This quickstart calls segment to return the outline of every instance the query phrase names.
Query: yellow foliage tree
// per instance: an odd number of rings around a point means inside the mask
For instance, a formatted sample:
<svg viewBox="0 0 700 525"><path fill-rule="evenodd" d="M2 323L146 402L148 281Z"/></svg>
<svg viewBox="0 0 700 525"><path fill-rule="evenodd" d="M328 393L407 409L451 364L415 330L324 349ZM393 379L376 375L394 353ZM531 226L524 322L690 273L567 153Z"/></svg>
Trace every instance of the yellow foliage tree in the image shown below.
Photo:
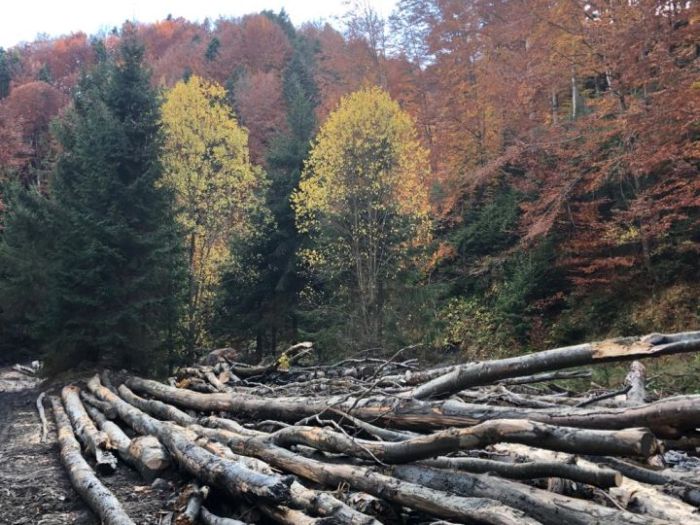
<svg viewBox="0 0 700 525"><path fill-rule="evenodd" d="M189 300L185 323L187 342L190 348L208 343L208 327L212 317L215 295L224 267L235 263L230 248L232 240L249 238L254 232L253 217L265 214L262 194L266 184L264 172L250 163L248 148L248 132L238 125L226 101L224 88L193 75L187 82L181 81L166 93L161 110L165 138L162 156L164 168L163 183L174 191L178 208L177 217L185 232L190 267Z"/></svg>
<svg viewBox="0 0 700 525"><path fill-rule="evenodd" d="M298 229L310 237L312 248L303 251L302 256L312 271L316 272L331 286L345 287L355 307L354 312L365 343L374 344L382 341L384 309L389 291L399 273L415 263L416 248L425 245L430 233L429 198L426 182L429 174L428 152L418 142L413 121L387 93L376 87L362 89L345 97L322 126L306 164L299 187L292 197Z"/></svg>

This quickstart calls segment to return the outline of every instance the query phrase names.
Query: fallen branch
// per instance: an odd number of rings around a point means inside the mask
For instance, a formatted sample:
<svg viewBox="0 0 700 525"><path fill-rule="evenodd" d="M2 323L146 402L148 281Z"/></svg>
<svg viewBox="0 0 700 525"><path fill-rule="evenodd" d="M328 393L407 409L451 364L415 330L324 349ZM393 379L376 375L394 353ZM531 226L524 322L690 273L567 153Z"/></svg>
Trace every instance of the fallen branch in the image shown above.
<svg viewBox="0 0 700 525"><path fill-rule="evenodd" d="M41 392L36 401L36 404L42 426L41 438L41 442L46 441L48 430L48 425L43 404L43 400L45 396L45 392Z"/></svg>

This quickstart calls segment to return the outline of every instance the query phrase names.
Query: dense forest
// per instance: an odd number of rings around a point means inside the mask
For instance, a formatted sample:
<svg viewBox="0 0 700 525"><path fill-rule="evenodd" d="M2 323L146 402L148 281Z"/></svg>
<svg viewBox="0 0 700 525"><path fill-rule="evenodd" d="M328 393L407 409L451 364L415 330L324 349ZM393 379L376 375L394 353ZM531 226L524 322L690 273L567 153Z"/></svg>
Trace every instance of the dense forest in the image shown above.
<svg viewBox="0 0 700 525"><path fill-rule="evenodd" d="M105 34L41 39L0 51L0 356L7 359L40 355L54 372L84 361L157 371L190 359L205 347L235 346L263 358L291 342L310 338L327 358L370 347L388 352L413 343L435 350L433 357L502 355L609 336L697 327L700 309L700 7L696 1L460 0L400 0L394 15L385 20L365 4L357 2L337 24L294 26L283 11L197 23L170 17L154 24L128 23Z"/></svg>

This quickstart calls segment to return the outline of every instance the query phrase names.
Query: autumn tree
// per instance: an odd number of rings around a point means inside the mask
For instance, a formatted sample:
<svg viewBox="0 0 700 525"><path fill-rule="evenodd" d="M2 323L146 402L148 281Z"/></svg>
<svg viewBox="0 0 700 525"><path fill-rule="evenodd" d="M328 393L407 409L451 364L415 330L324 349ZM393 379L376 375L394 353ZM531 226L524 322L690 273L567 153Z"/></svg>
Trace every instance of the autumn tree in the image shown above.
<svg viewBox="0 0 700 525"><path fill-rule="evenodd" d="M385 306L396 286L400 272L415 263L413 248L417 248L427 240L430 228L427 190L424 183L429 170L426 151L418 143L412 119L380 88L367 88L345 97L323 125L309 155L298 190L292 197L299 230L309 236L310 244L301 254L311 271L321 278L327 288L337 290L351 306L349 313L363 344L381 344L383 337Z"/></svg>
<svg viewBox="0 0 700 525"><path fill-rule="evenodd" d="M180 81L166 94L162 109L165 142L162 155L164 170L163 185L174 191L178 210L177 218L182 227L189 264L188 306L185 315L186 346L191 349L210 342L210 333L215 296L224 268L233 265L237 267L247 264L231 253L230 246L234 238L240 240L250 238L254 233L252 215L264 214L262 198L265 182L263 172L250 163L248 149L248 133L239 126L226 102L226 93L223 87L193 75L188 81Z"/></svg>

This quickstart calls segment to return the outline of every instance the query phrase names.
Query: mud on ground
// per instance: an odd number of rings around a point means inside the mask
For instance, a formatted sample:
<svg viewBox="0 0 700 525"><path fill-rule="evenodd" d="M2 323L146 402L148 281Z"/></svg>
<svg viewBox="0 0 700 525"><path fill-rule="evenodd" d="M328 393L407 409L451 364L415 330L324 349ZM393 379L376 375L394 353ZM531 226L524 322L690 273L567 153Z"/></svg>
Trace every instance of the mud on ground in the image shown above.
<svg viewBox="0 0 700 525"><path fill-rule="evenodd" d="M52 413L45 402L49 430L47 442L41 443L41 424L35 404L42 387L38 380L24 375L7 368L0 368L0 525L99 525L99 521L88 509L73 489L60 461ZM101 477L101 481L116 495L132 519L140 525L158 525L171 522L166 509L172 496L172 490L155 490L135 472L121 463L115 474Z"/></svg>

